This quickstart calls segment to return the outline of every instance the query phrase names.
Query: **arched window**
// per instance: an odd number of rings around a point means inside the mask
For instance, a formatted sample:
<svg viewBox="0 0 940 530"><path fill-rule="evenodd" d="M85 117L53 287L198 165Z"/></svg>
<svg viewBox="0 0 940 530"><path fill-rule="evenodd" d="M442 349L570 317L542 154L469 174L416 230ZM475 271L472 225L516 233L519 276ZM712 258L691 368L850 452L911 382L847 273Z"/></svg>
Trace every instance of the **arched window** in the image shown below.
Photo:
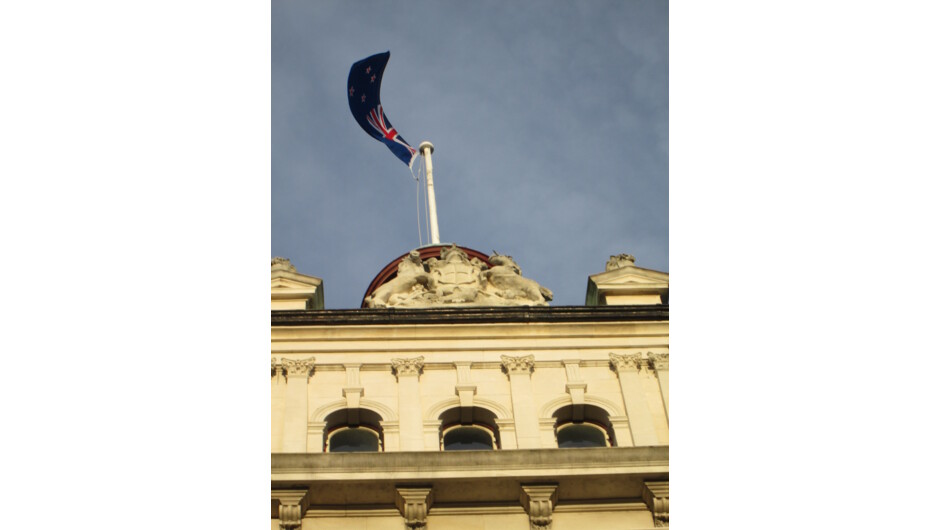
<svg viewBox="0 0 940 530"><path fill-rule="evenodd" d="M327 452L376 452L380 450L380 440L378 432L364 426L352 427L343 426L333 431L328 434L327 447Z"/></svg>
<svg viewBox="0 0 940 530"><path fill-rule="evenodd" d="M558 447L563 448L592 447L605 447L609 446L608 437L606 431L599 426L589 423L568 423L559 426L556 431Z"/></svg>
<svg viewBox="0 0 940 530"><path fill-rule="evenodd" d="M444 451L463 450L491 450L495 448L495 438L492 432L485 428L477 425L465 426L457 425L445 430L442 439L442 447Z"/></svg>
<svg viewBox="0 0 940 530"><path fill-rule="evenodd" d="M326 428L324 435L324 452L375 452L383 450L383 433L381 425L382 418L376 413L370 410L359 408L357 409L340 409L330 414L325 418Z"/></svg>
<svg viewBox="0 0 940 530"><path fill-rule="evenodd" d="M582 404L584 405L568 405L557 410L553 415L555 419L555 431L558 448L603 447L616 446L608 413L604 410L597 406Z"/></svg>
<svg viewBox="0 0 940 530"><path fill-rule="evenodd" d="M496 417L494 413L480 407L456 407L443 412L439 417L442 425L441 432L441 449L445 451L464 450L491 450L498 449L500 445L499 434L496 424Z"/></svg>

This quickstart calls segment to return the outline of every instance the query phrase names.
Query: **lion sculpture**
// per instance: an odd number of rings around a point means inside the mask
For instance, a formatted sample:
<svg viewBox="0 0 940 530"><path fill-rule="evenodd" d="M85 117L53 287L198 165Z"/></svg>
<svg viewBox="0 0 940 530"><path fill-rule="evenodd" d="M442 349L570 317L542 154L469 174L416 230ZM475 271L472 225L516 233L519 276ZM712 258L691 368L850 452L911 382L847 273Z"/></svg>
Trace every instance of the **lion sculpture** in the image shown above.
<svg viewBox="0 0 940 530"><path fill-rule="evenodd" d="M397 299L406 298L416 290L429 291L434 291L433 279L425 269L418 251L414 250L398 264L398 272L396 277L377 288L370 297L365 298L366 305L371 308L388 306L391 298L393 304Z"/></svg>
<svg viewBox="0 0 940 530"><path fill-rule="evenodd" d="M482 272L481 276L487 281L486 291L505 299L523 299L532 301L537 303L544 304L553 299L553 293L533 280L522 277L521 270L511 256L500 255L494 252L489 261L492 267Z"/></svg>

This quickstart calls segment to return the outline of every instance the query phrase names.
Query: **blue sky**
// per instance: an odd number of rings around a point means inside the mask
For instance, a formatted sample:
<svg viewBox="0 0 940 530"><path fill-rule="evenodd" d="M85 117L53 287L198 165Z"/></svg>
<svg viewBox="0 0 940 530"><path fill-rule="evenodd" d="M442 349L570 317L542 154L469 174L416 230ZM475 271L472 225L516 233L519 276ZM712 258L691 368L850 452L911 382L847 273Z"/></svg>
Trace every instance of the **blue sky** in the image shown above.
<svg viewBox="0 0 940 530"><path fill-rule="evenodd" d="M323 278L327 308L357 308L368 283L387 262L419 245L416 212L416 185L407 167L359 128L347 107L345 85L351 63L377 52L392 51L382 85L382 103L393 126L414 146L427 139L435 145L434 176L441 239L488 253L512 254L524 273L556 293L552 305L583 305L588 276L602 271L610 254L633 253L639 266L668 272L668 3L663 1L387 2L277 1L272 6L272 255L289 257L300 272Z"/></svg>

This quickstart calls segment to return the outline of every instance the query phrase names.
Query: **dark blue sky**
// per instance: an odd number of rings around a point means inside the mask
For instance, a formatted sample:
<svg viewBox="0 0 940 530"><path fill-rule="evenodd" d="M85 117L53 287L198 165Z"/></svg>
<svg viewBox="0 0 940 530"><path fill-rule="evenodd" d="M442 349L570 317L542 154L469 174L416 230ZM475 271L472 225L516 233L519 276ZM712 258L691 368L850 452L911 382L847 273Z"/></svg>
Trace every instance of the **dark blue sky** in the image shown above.
<svg viewBox="0 0 940 530"><path fill-rule="evenodd" d="M377 52L392 51L382 85L382 102L391 123L415 147L425 139L435 144L434 175L441 239L489 253L512 254L526 275L555 292L554 305L583 305L588 275L602 272L609 254L634 253L640 266L668 272L668 4L663 1L618 1L606 2L328 2L277 1L272 4L272 255L289 257L300 272L324 278L327 308L356 308L372 277L391 259L419 245L416 216L416 186L407 167L358 127L347 107L345 85L351 63Z"/></svg>

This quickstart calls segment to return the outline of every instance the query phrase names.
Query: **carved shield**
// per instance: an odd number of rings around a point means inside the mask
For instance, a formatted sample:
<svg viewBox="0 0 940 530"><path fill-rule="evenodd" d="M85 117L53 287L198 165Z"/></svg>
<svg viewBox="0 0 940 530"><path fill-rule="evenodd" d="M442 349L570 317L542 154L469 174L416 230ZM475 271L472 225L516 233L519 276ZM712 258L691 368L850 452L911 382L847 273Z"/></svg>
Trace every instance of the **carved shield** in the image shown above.
<svg viewBox="0 0 940 530"><path fill-rule="evenodd" d="M447 262L439 265L435 268L434 272L438 277L438 282L445 285L474 285L478 283L478 278L479 270L468 263L456 262Z"/></svg>

